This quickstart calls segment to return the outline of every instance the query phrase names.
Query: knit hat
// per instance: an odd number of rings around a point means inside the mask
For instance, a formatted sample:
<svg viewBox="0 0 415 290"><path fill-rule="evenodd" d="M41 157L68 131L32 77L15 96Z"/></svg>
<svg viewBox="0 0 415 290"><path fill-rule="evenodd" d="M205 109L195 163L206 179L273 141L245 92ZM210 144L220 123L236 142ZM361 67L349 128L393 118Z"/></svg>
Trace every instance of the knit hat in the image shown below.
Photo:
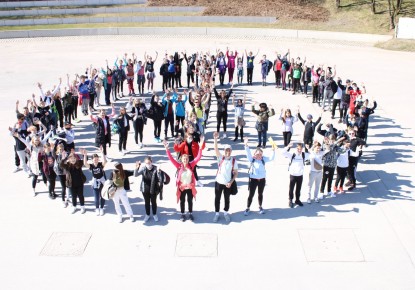
<svg viewBox="0 0 415 290"><path fill-rule="evenodd" d="M310 114L308 114L307 117L307 119L312 119L314 117Z"/></svg>

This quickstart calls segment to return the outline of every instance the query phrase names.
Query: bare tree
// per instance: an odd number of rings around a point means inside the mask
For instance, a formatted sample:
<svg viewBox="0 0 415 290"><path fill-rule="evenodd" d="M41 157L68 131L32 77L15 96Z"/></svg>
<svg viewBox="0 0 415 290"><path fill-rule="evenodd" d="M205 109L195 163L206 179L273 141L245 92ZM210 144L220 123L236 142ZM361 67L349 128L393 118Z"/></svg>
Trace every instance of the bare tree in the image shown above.
<svg viewBox="0 0 415 290"><path fill-rule="evenodd" d="M389 15L390 25L390 29L395 29L396 25L396 19L401 9L403 0L388 0Z"/></svg>
<svg viewBox="0 0 415 290"><path fill-rule="evenodd" d="M372 14L376 14L376 0L371 0L371 8Z"/></svg>

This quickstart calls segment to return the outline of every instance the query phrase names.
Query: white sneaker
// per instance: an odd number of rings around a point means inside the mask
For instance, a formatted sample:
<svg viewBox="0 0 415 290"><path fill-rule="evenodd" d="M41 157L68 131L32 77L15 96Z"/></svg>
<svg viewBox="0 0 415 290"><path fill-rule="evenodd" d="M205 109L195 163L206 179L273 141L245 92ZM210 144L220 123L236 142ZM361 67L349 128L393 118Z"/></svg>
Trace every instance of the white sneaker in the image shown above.
<svg viewBox="0 0 415 290"><path fill-rule="evenodd" d="M122 223L123 222L123 218L121 214L119 217L119 223Z"/></svg>
<svg viewBox="0 0 415 290"><path fill-rule="evenodd" d="M33 197L36 197L37 193L36 195L36 191L33 187Z"/></svg>
<svg viewBox="0 0 415 290"><path fill-rule="evenodd" d="M129 151L127 150L123 150L123 153L124 155L129 153Z"/></svg>
<svg viewBox="0 0 415 290"><path fill-rule="evenodd" d="M21 168L20 167L16 167L14 171L12 172L15 173L21 170Z"/></svg>
<svg viewBox="0 0 415 290"><path fill-rule="evenodd" d="M150 216L149 215L145 215L144 219L144 223L148 222L150 218Z"/></svg>
<svg viewBox="0 0 415 290"><path fill-rule="evenodd" d="M135 220L133 215L132 214L129 218L130 222L134 222Z"/></svg>
<svg viewBox="0 0 415 290"><path fill-rule="evenodd" d="M203 184L199 179L196 184L198 187L203 187L204 185Z"/></svg>
<svg viewBox="0 0 415 290"><path fill-rule="evenodd" d="M311 199L309 197L307 200L308 205L309 204L311 204Z"/></svg>
<svg viewBox="0 0 415 290"><path fill-rule="evenodd" d="M74 214L76 212L77 208L75 207L73 207L71 211L71 214Z"/></svg>
<svg viewBox="0 0 415 290"><path fill-rule="evenodd" d="M315 200L315 203L319 203L320 201L320 199L319 198L315 198L314 202Z"/></svg>
<svg viewBox="0 0 415 290"><path fill-rule="evenodd" d="M84 206L81 206L81 214L85 214L86 210Z"/></svg>
<svg viewBox="0 0 415 290"><path fill-rule="evenodd" d="M219 218L219 213L215 213L215 215L213 221L214 223L218 222Z"/></svg>
<svg viewBox="0 0 415 290"><path fill-rule="evenodd" d="M122 151L119 151L119 154L123 156L126 154Z"/></svg>
<svg viewBox="0 0 415 290"><path fill-rule="evenodd" d="M143 143L140 143L139 148L142 149L144 147Z"/></svg>
<svg viewBox="0 0 415 290"><path fill-rule="evenodd" d="M102 216L106 213L105 212L104 208L101 208L100 211L100 216Z"/></svg>
<svg viewBox="0 0 415 290"><path fill-rule="evenodd" d="M226 213L225 212L224 217L226 221L226 222L230 222L231 220L230 214Z"/></svg>
<svg viewBox="0 0 415 290"><path fill-rule="evenodd" d="M225 133L223 133L223 138L227 138L227 134Z"/></svg>
<svg viewBox="0 0 415 290"><path fill-rule="evenodd" d="M159 219L157 215L153 215L153 218L156 223L157 221L158 223Z"/></svg>
<svg viewBox="0 0 415 290"><path fill-rule="evenodd" d="M336 197L336 194L333 192L329 192L331 198L332 197Z"/></svg>
<svg viewBox="0 0 415 290"><path fill-rule="evenodd" d="M95 212L98 217L100 214L100 209L98 208L94 210L96 211Z"/></svg>

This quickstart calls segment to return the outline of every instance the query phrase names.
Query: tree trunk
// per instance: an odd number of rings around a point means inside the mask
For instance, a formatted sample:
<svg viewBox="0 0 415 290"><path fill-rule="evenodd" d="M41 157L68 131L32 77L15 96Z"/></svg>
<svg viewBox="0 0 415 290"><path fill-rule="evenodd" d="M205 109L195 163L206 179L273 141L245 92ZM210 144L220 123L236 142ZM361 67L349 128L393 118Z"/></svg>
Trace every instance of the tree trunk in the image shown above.
<svg viewBox="0 0 415 290"><path fill-rule="evenodd" d="M336 8L339 9L340 7L340 0L336 0Z"/></svg>
<svg viewBox="0 0 415 290"><path fill-rule="evenodd" d="M377 1L373 0L371 2L371 8L372 14L376 14L376 2Z"/></svg>
<svg viewBox="0 0 415 290"><path fill-rule="evenodd" d="M395 8L393 4L394 3L390 3L395 0L388 0L389 15L390 25L390 30L395 29L395 21L394 16L395 16L394 12Z"/></svg>

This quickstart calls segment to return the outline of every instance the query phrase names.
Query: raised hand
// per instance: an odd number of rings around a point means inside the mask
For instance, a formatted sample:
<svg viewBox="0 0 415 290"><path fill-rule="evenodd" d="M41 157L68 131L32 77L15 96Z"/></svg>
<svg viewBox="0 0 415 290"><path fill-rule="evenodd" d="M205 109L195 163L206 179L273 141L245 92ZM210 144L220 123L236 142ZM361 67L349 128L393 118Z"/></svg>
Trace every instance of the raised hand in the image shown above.
<svg viewBox="0 0 415 290"><path fill-rule="evenodd" d="M138 169L139 169L141 165L141 161L136 161L135 165L137 170Z"/></svg>

